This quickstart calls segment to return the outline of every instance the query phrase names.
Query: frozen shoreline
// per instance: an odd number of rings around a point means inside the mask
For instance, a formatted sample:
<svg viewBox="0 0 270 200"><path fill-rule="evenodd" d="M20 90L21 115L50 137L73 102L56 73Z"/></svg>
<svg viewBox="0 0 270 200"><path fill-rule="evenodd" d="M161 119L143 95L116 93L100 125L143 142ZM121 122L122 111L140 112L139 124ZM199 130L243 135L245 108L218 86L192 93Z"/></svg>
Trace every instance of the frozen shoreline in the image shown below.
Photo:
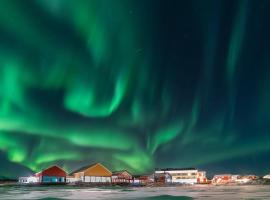
<svg viewBox="0 0 270 200"><path fill-rule="evenodd" d="M270 199L270 185L258 185L224 186L198 185L194 186L166 187L130 187L122 188L118 187L112 188L99 188L77 187L65 187L61 186L57 187L50 186L38 187L22 187L18 186L0 187L0 199L14 199L18 200L27 199L47 199L45 198L55 199L117 199L166 199L228 199L232 200L237 199Z"/></svg>
<svg viewBox="0 0 270 200"><path fill-rule="evenodd" d="M79 187L86 188L133 188L146 188L144 187L151 188L165 188L176 187L187 188L191 187L196 188L196 187L200 188L207 187L223 187L242 186L265 186L270 185L269 183L261 183L237 184L233 183L223 184L193 184L195 185L188 184L184 184L164 185L163 186L157 185L159 186L151 185L142 186L122 185L96 185L83 184L77 185L70 184L62 185L56 185L58 184L53 185L47 184L49 185L35 184L21 184L17 182L9 181L3 181L5 182L0 182L0 187L3 186L9 186L28 187L51 187L76 188L81 188Z"/></svg>

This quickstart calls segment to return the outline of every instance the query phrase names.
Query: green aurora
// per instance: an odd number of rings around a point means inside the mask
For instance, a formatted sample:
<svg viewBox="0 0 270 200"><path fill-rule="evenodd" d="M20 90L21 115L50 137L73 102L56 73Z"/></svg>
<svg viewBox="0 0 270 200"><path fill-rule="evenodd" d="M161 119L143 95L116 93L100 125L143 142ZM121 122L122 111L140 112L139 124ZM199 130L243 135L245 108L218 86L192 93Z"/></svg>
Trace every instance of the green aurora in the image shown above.
<svg viewBox="0 0 270 200"><path fill-rule="evenodd" d="M102 162L111 169L116 170L125 168L134 173L148 173L156 167L188 167L193 166L214 171L222 170L242 172L265 173L270 170L269 154L270 150L269 126L270 118L270 56L269 1L241 0L234 1L220 0L187 0L179 1L147 0L33 0L29 1L11 0L1 0L0 6L0 176L12 177L22 173L26 169L37 171L52 164L58 164L69 171L87 163ZM12 169L19 169L13 175Z"/></svg>

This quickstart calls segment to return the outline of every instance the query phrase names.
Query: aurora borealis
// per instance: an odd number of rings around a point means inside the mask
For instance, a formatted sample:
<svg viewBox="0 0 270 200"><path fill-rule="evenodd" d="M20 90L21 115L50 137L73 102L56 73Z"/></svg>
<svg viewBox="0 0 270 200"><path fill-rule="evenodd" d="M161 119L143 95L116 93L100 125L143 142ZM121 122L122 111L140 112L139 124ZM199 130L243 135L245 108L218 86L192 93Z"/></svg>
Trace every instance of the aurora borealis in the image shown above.
<svg viewBox="0 0 270 200"><path fill-rule="evenodd" d="M147 0L33 0L29 1L11 0L0 0L0 172L0 176L12 177L19 174L26 169L37 171L51 164L58 164L69 171L81 165L93 162L102 162L112 169L119 170L125 168L134 173L147 173L156 167L188 167L193 166L215 171L224 170L238 172L266 173L270 171L270 66L269 13L270 1L266 0L180 0Z"/></svg>

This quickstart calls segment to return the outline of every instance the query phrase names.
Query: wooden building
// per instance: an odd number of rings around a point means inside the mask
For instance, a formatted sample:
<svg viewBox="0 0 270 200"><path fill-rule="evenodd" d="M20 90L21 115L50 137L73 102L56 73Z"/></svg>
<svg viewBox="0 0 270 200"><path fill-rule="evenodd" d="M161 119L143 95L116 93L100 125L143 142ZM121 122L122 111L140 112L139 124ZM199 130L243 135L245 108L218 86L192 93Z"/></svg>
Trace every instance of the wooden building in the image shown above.
<svg viewBox="0 0 270 200"><path fill-rule="evenodd" d="M127 170L124 170L120 171L116 171L112 173L112 183L115 184L128 184L132 183L133 179L132 175Z"/></svg>
<svg viewBox="0 0 270 200"><path fill-rule="evenodd" d="M112 172L100 163L96 163L94 164L88 165L77 170L71 173L71 176L69 176L67 182L72 183L72 182L91 183L111 183Z"/></svg>
<svg viewBox="0 0 270 200"><path fill-rule="evenodd" d="M47 184L61 184L66 183L66 179L67 173L63 169L58 166L55 165L35 174L35 177L37 177L37 181L38 183Z"/></svg>

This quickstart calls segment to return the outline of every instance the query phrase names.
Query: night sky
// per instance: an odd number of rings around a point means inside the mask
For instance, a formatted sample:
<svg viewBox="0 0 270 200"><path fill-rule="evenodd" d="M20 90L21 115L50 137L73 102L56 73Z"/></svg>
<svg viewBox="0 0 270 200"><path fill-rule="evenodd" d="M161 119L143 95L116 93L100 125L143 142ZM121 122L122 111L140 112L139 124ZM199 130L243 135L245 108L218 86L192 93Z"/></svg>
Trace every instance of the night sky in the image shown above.
<svg viewBox="0 0 270 200"><path fill-rule="evenodd" d="M156 167L196 167L212 173L254 173L262 175L270 172L270 4L270 0L89 0L0 0L0 177L15 177L19 175L27 175L32 171L37 171L55 163L69 171L93 162L101 162L112 170L128 169L133 173L149 173Z"/></svg>

